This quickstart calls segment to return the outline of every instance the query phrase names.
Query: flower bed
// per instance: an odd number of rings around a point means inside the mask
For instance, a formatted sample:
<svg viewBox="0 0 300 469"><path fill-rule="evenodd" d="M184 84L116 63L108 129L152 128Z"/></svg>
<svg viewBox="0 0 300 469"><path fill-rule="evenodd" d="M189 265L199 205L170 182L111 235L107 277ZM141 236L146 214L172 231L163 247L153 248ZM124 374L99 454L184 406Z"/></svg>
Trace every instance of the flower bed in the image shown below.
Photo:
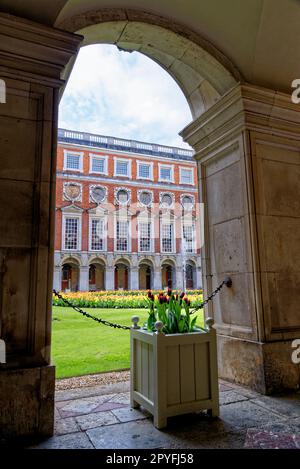
<svg viewBox="0 0 300 469"><path fill-rule="evenodd" d="M80 307L101 308L145 308L149 307L147 300L148 291L138 291L110 291L88 292L79 292L63 293L63 296L73 303L72 304ZM194 307L203 301L202 290L188 290L187 293L191 302L191 307ZM66 306L63 301L57 298L53 294L53 306ZM161 292L152 292L155 294L159 294Z"/></svg>

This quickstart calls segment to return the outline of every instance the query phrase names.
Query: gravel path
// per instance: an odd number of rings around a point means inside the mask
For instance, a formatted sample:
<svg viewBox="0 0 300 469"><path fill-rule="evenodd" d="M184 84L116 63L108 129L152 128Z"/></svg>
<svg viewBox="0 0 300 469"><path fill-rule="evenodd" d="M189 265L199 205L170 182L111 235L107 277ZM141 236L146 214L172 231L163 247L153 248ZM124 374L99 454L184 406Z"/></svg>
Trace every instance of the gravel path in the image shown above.
<svg viewBox="0 0 300 469"><path fill-rule="evenodd" d="M76 377L62 379L56 380L56 390L64 390L90 386L111 384L119 382L130 381L130 370L124 370L120 371L105 373L101 373L92 375L88 375Z"/></svg>

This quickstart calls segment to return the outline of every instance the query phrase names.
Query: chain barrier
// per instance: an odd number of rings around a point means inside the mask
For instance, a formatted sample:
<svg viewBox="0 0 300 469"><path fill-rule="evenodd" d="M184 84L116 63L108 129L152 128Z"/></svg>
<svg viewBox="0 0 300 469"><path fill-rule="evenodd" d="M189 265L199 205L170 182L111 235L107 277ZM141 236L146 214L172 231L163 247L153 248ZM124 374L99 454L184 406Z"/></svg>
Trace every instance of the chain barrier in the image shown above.
<svg viewBox="0 0 300 469"><path fill-rule="evenodd" d="M77 306L73 305L70 301L63 297L60 293L53 289L54 295L61 300L68 306L72 308L77 312L88 318L89 318L99 323L116 329L129 330L131 329L131 327L111 322L97 317L89 314ZM195 313L209 303L209 301L212 301L215 296L220 292L225 285L229 288L232 286L232 281L230 277L226 277L223 281L212 293L208 298L199 305L194 308L190 313L191 314Z"/></svg>

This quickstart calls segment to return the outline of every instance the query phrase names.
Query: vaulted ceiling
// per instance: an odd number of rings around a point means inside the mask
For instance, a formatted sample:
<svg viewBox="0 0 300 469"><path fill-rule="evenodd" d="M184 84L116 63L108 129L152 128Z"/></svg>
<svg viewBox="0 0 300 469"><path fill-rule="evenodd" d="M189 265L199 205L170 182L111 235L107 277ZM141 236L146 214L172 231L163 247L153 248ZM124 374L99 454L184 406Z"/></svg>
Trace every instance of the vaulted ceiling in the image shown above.
<svg viewBox="0 0 300 469"><path fill-rule="evenodd" d="M232 61L246 81L259 85L269 87L283 91L290 91L290 86L292 79L300 77L300 1L296 0L163 0L28 0L0 0L0 11L6 12L49 25L63 28L68 19L74 16L106 8L136 9L148 12L168 19L196 32L211 43Z"/></svg>

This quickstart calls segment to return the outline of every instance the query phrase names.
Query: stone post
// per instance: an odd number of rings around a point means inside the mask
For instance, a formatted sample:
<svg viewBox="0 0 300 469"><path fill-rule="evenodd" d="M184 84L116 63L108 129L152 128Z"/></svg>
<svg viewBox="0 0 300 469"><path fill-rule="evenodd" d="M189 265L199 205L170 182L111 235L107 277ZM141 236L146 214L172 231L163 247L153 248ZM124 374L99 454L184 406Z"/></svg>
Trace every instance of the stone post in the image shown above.
<svg viewBox="0 0 300 469"><path fill-rule="evenodd" d="M79 273L79 290L82 291L89 291L89 266L80 266Z"/></svg>
<svg viewBox="0 0 300 469"><path fill-rule="evenodd" d="M249 85L238 85L183 131L181 136L195 148L198 165L200 200L205 206L204 246L202 250L202 263L205 294L209 294L229 274L234 284L231 289L224 289L206 309L206 316L213 316L218 334L219 376L249 386L265 394L284 389L298 389L300 381L300 367L292 362L292 340L300 337L299 306L300 266L300 200L297 196L300 192L300 107L291 103L291 96Z"/></svg>
<svg viewBox="0 0 300 469"><path fill-rule="evenodd" d="M0 270L0 339L5 342L7 354L5 364L0 364L0 439L34 435L49 436L53 433L55 370L50 364L51 319L53 278L55 196L58 93L63 83L60 78L60 73L78 49L80 37L11 16L0 13L0 76L6 85L6 103L0 104L0 124L1 128L0 147L1 160L0 171Z"/></svg>
<svg viewBox="0 0 300 469"><path fill-rule="evenodd" d="M107 266L105 269L105 290L109 291L115 289L114 280L114 267L112 266Z"/></svg>
<svg viewBox="0 0 300 469"><path fill-rule="evenodd" d="M130 290L138 290L139 288L139 270L137 266L134 266L130 268Z"/></svg>
<svg viewBox="0 0 300 469"><path fill-rule="evenodd" d="M155 267L153 274L154 275L153 280L153 289L156 290L161 290L162 288L162 276L161 267Z"/></svg>
<svg viewBox="0 0 300 469"><path fill-rule="evenodd" d="M56 291L60 291L61 289L61 274L62 270L60 266L55 266L54 268L53 283L53 287Z"/></svg>

